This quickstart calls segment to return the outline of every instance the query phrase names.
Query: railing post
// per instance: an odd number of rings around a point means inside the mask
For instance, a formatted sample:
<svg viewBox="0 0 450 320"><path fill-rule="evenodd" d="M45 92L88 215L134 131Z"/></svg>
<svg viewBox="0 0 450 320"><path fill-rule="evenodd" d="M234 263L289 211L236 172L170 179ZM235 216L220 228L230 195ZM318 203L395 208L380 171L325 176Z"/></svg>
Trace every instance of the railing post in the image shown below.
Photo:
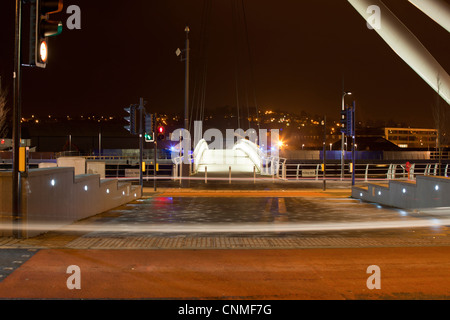
<svg viewBox="0 0 450 320"><path fill-rule="evenodd" d="M316 176L315 180L318 181L318 176L320 164L317 164L316 169Z"/></svg>
<svg viewBox="0 0 450 320"><path fill-rule="evenodd" d="M369 164L366 164L365 175L365 182L369 181L368 180L368 172Z"/></svg>
<svg viewBox="0 0 450 320"><path fill-rule="evenodd" d="M231 184L231 166L229 166L229 184Z"/></svg>
<svg viewBox="0 0 450 320"><path fill-rule="evenodd" d="M252 182L256 183L256 167L254 164L253 169L253 179L254 181Z"/></svg>
<svg viewBox="0 0 450 320"><path fill-rule="evenodd" d="M207 184L207 166L205 166L205 184Z"/></svg>
<svg viewBox="0 0 450 320"><path fill-rule="evenodd" d="M296 174L296 180L300 179L299 178L299 170L300 164L297 165Z"/></svg>

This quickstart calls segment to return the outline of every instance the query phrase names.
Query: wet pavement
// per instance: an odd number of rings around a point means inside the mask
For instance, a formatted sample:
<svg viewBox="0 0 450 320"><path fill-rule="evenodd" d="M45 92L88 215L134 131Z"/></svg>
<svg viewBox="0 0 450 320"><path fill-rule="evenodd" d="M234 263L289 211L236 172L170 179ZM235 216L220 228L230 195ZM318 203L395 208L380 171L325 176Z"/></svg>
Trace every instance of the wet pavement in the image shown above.
<svg viewBox="0 0 450 320"><path fill-rule="evenodd" d="M0 248L107 248L140 249L162 248L169 249L178 248L280 248L418 246L450 245L448 222L450 213L444 210L438 213L391 208L350 198L348 189L330 189L325 192L317 189L255 190L248 189L230 190L209 190L166 188L154 193L151 188L145 188L143 198L102 214L83 220L63 228L29 239L0 239Z"/></svg>
<svg viewBox="0 0 450 320"><path fill-rule="evenodd" d="M254 299L449 299L448 276L450 238L448 210L402 210L364 202L350 198L350 188L339 188L323 190L308 184L309 188L293 188L287 182L284 188L271 188L265 183L259 183L257 190L250 184L224 188L222 182L208 188L178 188L172 184L155 192L150 188L145 188L143 198L117 208L36 237L25 239L0 238L0 265L4 265L3 282L0 278L0 299ZM371 265L379 265L382 271L382 290L369 290L367 286L367 268ZM79 266L82 274L82 285L80 291L67 288L67 268L72 265Z"/></svg>

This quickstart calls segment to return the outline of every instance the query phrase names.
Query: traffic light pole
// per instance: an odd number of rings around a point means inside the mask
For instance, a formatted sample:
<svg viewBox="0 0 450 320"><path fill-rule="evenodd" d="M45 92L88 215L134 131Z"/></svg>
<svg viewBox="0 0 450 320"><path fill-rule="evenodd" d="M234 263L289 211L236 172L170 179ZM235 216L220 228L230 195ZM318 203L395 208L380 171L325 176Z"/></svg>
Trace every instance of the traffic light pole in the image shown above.
<svg viewBox="0 0 450 320"><path fill-rule="evenodd" d="M156 171L157 165L157 139L158 138L154 137L154 191L157 191L157 169ZM154 119L153 123L156 124L156 113L153 114Z"/></svg>
<svg viewBox="0 0 450 320"><path fill-rule="evenodd" d="M324 122L324 129L323 146L323 191L326 191L326 116L325 114L323 124Z"/></svg>
<svg viewBox="0 0 450 320"><path fill-rule="evenodd" d="M139 111L140 116L139 121L140 121L139 130L139 145L140 149L139 160L139 184L141 188L141 195L143 191L143 157L144 137L143 119L144 109L144 103L143 98L140 98Z"/></svg>
<svg viewBox="0 0 450 320"><path fill-rule="evenodd" d="M20 121L21 117L21 36L22 14L22 0L16 0L15 23L15 40L14 63L14 70L13 77L14 81L13 124L13 159L12 182L12 207L13 229L13 235L17 238L21 238L21 230L20 226L21 212L21 176L19 170L19 153L21 137L21 125Z"/></svg>
<svg viewBox="0 0 450 320"><path fill-rule="evenodd" d="M355 162L355 143L356 129L355 110L355 101L353 101L352 114L352 133L351 131L352 137L352 186L356 185L355 184L355 169L356 171Z"/></svg>

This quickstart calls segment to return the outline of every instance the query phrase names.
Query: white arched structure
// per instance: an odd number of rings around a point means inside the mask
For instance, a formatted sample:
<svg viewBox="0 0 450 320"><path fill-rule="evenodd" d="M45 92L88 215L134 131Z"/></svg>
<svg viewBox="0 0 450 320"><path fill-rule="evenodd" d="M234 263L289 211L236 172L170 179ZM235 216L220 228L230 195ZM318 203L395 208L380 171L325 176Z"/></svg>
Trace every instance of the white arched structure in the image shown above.
<svg viewBox="0 0 450 320"><path fill-rule="evenodd" d="M210 149L205 139L201 139L197 144L193 153L193 165L192 170L194 173L207 171L210 172L229 172L230 168L234 172L246 172L250 173L254 171L263 175L277 175L281 163L278 157L267 156L260 149L258 145L246 139L239 139L234 145L232 149Z"/></svg>
<svg viewBox="0 0 450 320"><path fill-rule="evenodd" d="M348 1L364 19L368 20L371 16L370 8L376 6L380 8L380 17L381 19L379 28L373 28L380 36L392 49L397 55L401 58L429 85L450 105L450 77L438 62L416 37L389 9L381 0L349 0ZM424 5L432 0L424 0L422 6L435 17L438 21L442 20L442 15L436 16L436 10L431 10L431 5ZM439 12L445 16L444 10ZM411 2L417 5L418 1Z"/></svg>

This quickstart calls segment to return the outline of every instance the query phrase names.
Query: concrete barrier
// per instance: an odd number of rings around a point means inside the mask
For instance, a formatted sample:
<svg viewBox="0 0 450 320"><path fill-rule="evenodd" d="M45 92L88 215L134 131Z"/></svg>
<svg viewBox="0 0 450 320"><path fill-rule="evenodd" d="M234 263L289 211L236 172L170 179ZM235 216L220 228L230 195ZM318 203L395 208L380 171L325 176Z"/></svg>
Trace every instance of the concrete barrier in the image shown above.
<svg viewBox="0 0 450 320"><path fill-rule="evenodd" d="M58 158L57 159L57 166L60 167L73 167L75 170L75 175L85 174L86 172L86 159L83 157L60 157Z"/></svg>
<svg viewBox="0 0 450 320"><path fill-rule="evenodd" d="M31 237L106 211L122 205L141 197L141 187L133 186L129 183L120 183L116 180L102 180L99 175L74 175L75 168L71 167L64 168L46 168L30 170L27 177L22 177L22 211L21 228L23 237ZM12 209L12 185L11 172L0 172L0 193L1 197L0 210L0 219L1 225L0 236L12 236ZM34 229L35 225L45 226L38 230Z"/></svg>
<svg viewBox="0 0 450 320"><path fill-rule="evenodd" d="M393 207L409 209L422 208L450 207L450 178L429 176L417 176L415 181L399 180L391 180L385 184L378 184L370 183L367 187L355 186L352 189L352 197L365 201Z"/></svg>
<svg viewBox="0 0 450 320"><path fill-rule="evenodd" d="M105 173L106 163L101 161L86 161L86 173L89 174L99 174L101 179L105 179Z"/></svg>

